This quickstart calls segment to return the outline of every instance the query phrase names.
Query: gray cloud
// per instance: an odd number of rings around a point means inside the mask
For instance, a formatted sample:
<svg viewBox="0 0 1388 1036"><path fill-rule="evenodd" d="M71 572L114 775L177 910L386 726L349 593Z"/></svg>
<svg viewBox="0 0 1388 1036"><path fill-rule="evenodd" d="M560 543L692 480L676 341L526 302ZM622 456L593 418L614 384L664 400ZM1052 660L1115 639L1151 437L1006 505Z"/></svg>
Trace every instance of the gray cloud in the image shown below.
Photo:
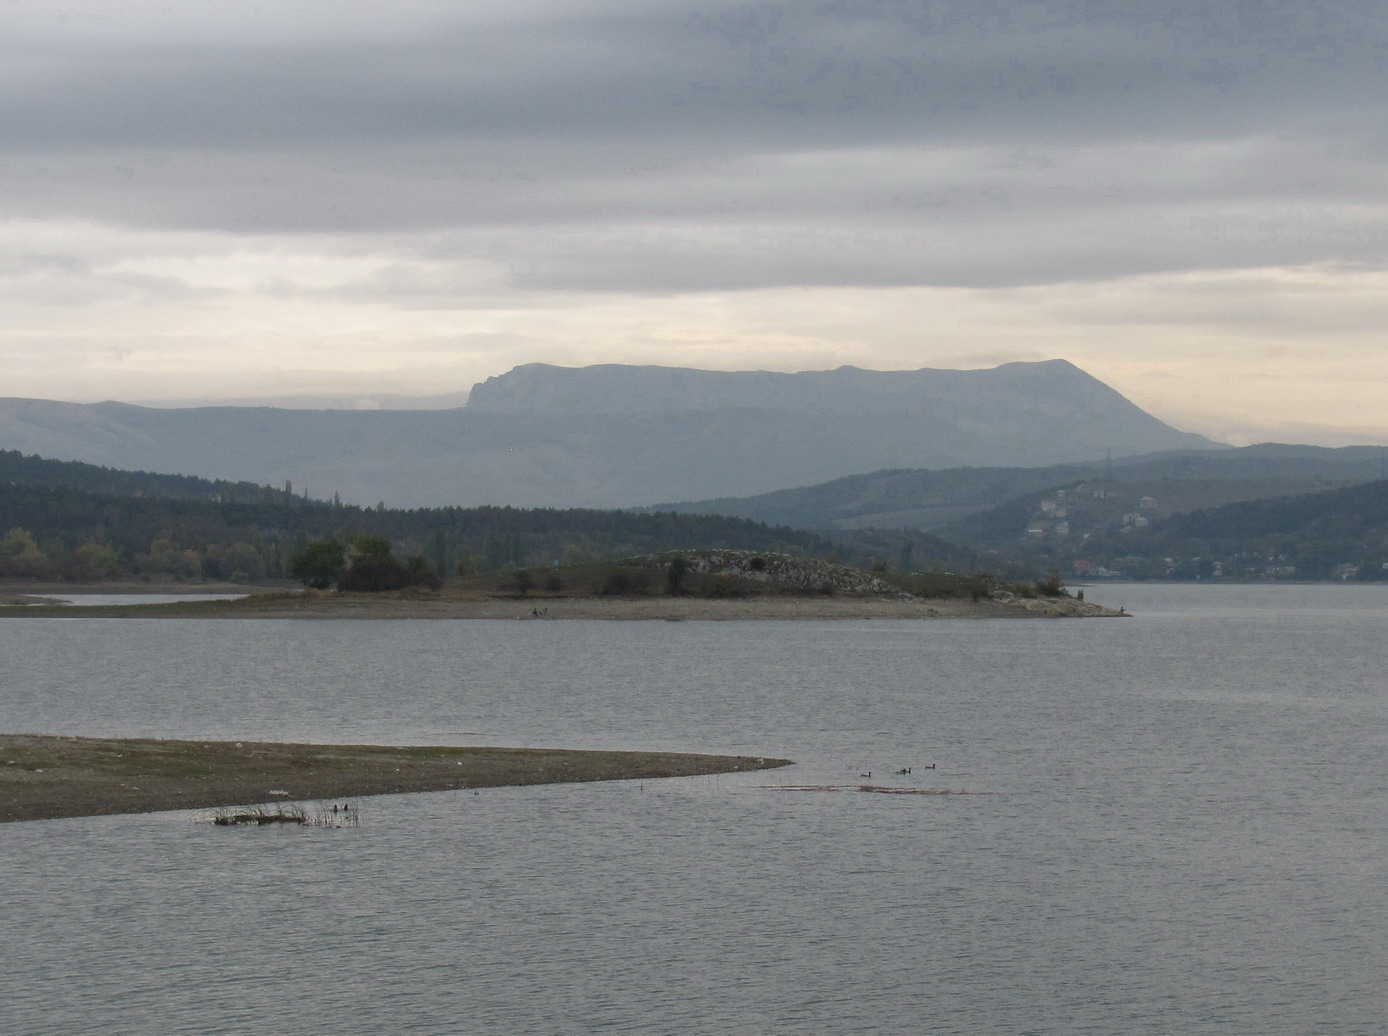
<svg viewBox="0 0 1388 1036"><path fill-rule="evenodd" d="M60 39L12 63L3 108L7 148L230 148L260 150L456 138L493 142L538 136L590 146L624 139L654 145L691 139L721 155L759 149L894 142L974 142L1010 138L1070 141L1284 127L1326 111L1376 111L1388 12L1373 2L1115 5L1069 0L1028 3L1011 0L649 5L478 25L444 17L425 18L381 41L375 33L289 47L271 35L259 40L175 39L63 51Z"/></svg>
<svg viewBox="0 0 1388 1036"><path fill-rule="evenodd" d="M629 4L401 5L386 27L377 5L351 5L330 25L331 6L310 7L306 20L254 30L246 7L230 22L150 22L152 34L55 28L32 0L0 54L0 213L15 219L84 219L160 229L382 236L419 233L418 254L499 261L525 286L665 291L795 284L1021 284L1191 268L1327 262L1381 262L1386 222L1382 202L1388 9L1376 2L1111 4L1082 0Z"/></svg>

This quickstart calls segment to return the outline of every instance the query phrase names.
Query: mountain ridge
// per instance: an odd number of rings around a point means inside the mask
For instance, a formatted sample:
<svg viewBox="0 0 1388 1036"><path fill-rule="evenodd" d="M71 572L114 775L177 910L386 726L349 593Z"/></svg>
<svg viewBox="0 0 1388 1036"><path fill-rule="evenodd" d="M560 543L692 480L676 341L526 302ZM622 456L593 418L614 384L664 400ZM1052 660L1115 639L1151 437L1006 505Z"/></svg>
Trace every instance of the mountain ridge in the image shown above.
<svg viewBox="0 0 1388 1036"><path fill-rule="evenodd" d="M1115 390L1064 359L1042 361L1009 363L991 368L961 370L938 368L879 371L844 365L831 370L791 372L757 371L717 371L649 365L604 364L573 368L539 363L525 364L479 383L470 391L467 408L476 411L555 411L574 413L608 414L727 409L814 409L832 413L852 413L869 401L905 413L921 412L931 406L973 404L1001 395L1000 391L1034 393L1041 404L1047 399L1042 390L1048 388L1072 402L1082 393L1088 403L1115 411L1138 409ZM1152 416L1144 414L1156 425L1167 427Z"/></svg>
<svg viewBox="0 0 1388 1036"><path fill-rule="evenodd" d="M476 386L466 407L441 410L288 410L271 407L146 408L119 402L75 404L0 398L0 447L61 460L264 484L290 483L314 496L368 505L387 500L394 506L634 507L658 500L735 496L806 485L882 468L937 468L1007 464L1032 466L1173 449L1221 449L1220 444L1166 425L1065 360L969 371L878 372L849 368L823 372L715 372L616 365L580 368L527 365Z"/></svg>

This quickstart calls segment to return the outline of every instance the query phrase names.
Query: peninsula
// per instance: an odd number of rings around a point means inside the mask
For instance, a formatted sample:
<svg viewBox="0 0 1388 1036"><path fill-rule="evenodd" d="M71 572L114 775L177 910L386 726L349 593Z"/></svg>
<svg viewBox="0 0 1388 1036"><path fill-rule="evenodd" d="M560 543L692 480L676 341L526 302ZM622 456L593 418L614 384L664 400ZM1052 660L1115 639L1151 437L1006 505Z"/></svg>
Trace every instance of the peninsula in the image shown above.
<svg viewBox="0 0 1388 1036"><path fill-rule="evenodd" d="M0 822L234 806L262 802L345 799L387 794L541 784L690 776L767 769L790 765L790 760L758 757L634 751L592 751L528 748L344 745L186 740L116 739L0 733Z"/></svg>
<svg viewBox="0 0 1388 1036"><path fill-rule="evenodd" d="M536 569L516 569L372 590L328 588L341 580L337 570L301 591L267 591L262 586L237 599L175 601L158 604L83 604L83 593L102 593L101 584L73 588L70 605L27 595L55 593L56 587L14 585L0 591L0 616L226 618L706 620L880 619L1117 617L1126 613L1070 596L1058 582L1001 584L990 577L932 573L906 575L868 574L836 562L772 553L726 550L658 554ZM161 588L174 594L181 588L175 584ZM195 593L196 584L185 584L181 589ZM128 585L107 592L133 589Z"/></svg>
<svg viewBox="0 0 1388 1036"><path fill-rule="evenodd" d="M894 596L801 597L784 595L752 596L726 599L697 597L578 595L558 596L507 594L461 596L427 591L399 593L308 592L260 593L237 600L108 605L25 603L23 598L0 599L0 617L74 617L296 619L662 620L666 621L1027 618L1119 617L1127 613L1072 598L934 599ZM79 603L83 596L74 592L72 599Z"/></svg>

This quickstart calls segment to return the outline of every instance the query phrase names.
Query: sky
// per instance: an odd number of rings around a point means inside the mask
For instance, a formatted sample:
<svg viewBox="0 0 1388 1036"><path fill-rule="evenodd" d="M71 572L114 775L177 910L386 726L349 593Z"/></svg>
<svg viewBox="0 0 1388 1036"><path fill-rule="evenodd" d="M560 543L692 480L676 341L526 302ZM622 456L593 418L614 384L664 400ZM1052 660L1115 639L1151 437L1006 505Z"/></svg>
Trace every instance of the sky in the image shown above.
<svg viewBox="0 0 1388 1036"><path fill-rule="evenodd" d="M1272 440L1334 445L1388 442L1388 11L1382 0L1112 0L697 0L293 0L4 0L0 8L0 395L84 402L111 399L162 404L281 400L372 407L395 395L450 398L521 363L633 363L730 370L980 368L1006 362L1067 358L1166 422L1234 444Z"/></svg>

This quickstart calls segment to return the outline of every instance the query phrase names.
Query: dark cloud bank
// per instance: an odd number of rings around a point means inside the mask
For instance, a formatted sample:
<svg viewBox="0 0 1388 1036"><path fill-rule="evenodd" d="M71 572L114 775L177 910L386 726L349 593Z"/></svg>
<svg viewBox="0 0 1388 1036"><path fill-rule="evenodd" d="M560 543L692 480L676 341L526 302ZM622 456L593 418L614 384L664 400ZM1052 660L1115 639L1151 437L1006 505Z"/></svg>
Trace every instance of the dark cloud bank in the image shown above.
<svg viewBox="0 0 1388 1036"><path fill-rule="evenodd" d="M229 39L176 10L147 39L56 28L32 8L8 43L0 116L0 214L13 219L81 219L138 227L361 238L413 235L420 255L502 260L521 286L660 291L778 285L1021 284L1171 270L1315 263L1380 264L1386 234L1382 201L1388 8L1378 3L1262 3L916 2L904 3L517 4L501 11L406 3L381 33L379 9L318 10L324 32L241 32Z"/></svg>

